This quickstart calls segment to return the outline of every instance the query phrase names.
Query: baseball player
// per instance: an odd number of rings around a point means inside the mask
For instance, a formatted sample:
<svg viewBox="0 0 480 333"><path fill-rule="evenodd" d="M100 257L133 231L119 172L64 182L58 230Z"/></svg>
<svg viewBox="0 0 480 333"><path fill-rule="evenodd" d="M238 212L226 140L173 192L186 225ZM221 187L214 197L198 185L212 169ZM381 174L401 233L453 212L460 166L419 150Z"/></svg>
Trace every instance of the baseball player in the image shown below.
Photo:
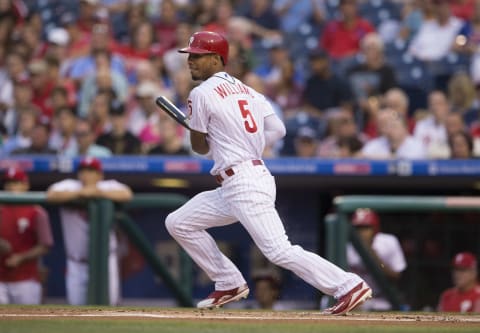
<svg viewBox="0 0 480 333"><path fill-rule="evenodd" d="M446 290L441 294L438 306L438 311L453 312L480 312L480 285L478 282L477 260L474 254L470 252L460 252L453 258L452 265L452 278L454 286L451 288Z"/></svg>
<svg viewBox="0 0 480 333"><path fill-rule="evenodd" d="M43 208L37 205L0 205L0 304L41 304L42 290L39 271L39 259L48 252L53 243L53 239L48 214ZM5 182L4 189L9 192L16 193L22 193L29 190L29 182L27 174L21 169L12 167L7 170L4 178Z"/></svg>
<svg viewBox="0 0 480 333"><path fill-rule="evenodd" d="M399 281L401 274L405 269L407 265L400 243L395 235L380 232L380 220L378 215L375 211L365 208L360 208L355 211L352 217L351 222L369 252L388 278L393 282ZM374 279L364 266L363 261L352 245L348 243L347 250L347 260L351 271L356 273L360 276L375 290L379 289ZM361 305L362 310L368 310L385 311L391 309L391 304L380 292L376 292L374 297Z"/></svg>
<svg viewBox="0 0 480 333"><path fill-rule="evenodd" d="M290 270L319 290L338 299L338 304L324 311L328 314L342 314L348 312L371 296L371 289L359 276L345 271L317 255L290 243L281 220L275 208L276 187L274 179L261 158L263 150L285 135L285 127L263 95L255 91L224 71L228 58L228 42L224 37L214 32L202 31L192 34L188 46L178 51L188 54L188 64L192 78L203 82L191 91L188 100L191 149L200 154L207 154L215 161L211 173L221 186L213 190L200 193L184 205L167 216L166 225L168 231L215 283L215 291L196 305L200 308L215 308L248 296L249 289L241 272L220 250L206 229L231 224L239 221L249 233L260 250L274 264Z"/></svg>
<svg viewBox="0 0 480 333"><path fill-rule="evenodd" d="M80 163L78 169L78 179L68 179L52 184L47 191L47 199L52 202L65 204L60 210L60 215L67 259L66 289L68 304L77 305L83 305L87 303L88 280L89 234L89 227L86 210L73 205L68 206L68 202L94 198L105 198L117 202L124 202L132 199L132 193L129 187L115 180L104 180L101 161L92 157L86 157ZM109 296L111 305L117 305L119 301L119 274L117 250L117 240L113 231L110 235L109 274Z"/></svg>

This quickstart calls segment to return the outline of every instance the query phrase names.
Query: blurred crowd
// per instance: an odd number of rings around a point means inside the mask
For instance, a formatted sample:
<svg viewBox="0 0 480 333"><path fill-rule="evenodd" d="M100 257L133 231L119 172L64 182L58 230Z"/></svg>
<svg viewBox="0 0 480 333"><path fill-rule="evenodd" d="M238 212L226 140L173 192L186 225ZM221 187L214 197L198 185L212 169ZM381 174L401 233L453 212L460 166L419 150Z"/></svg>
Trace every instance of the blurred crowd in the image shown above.
<svg viewBox="0 0 480 333"><path fill-rule="evenodd" d="M71 1L49 0L0 0L0 156L20 154L49 154L104 157L129 154L160 155L190 155L188 133L155 105L155 97L165 95L184 111L188 94L195 84L190 77L185 56L176 50L187 45L192 32L199 30L215 31L226 35L230 43L230 59L226 70L267 96L287 126L287 135L281 143L265 151L265 157L285 156L343 158L469 159L480 155L480 0L248 0L85 0Z"/></svg>

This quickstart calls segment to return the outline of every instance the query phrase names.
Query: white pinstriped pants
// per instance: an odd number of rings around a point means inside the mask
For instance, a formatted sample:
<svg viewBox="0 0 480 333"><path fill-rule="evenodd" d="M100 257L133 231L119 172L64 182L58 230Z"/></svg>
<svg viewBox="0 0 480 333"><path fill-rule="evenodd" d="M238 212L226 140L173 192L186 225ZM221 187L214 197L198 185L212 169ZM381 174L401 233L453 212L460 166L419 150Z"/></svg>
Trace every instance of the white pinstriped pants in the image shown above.
<svg viewBox="0 0 480 333"><path fill-rule="evenodd" d="M221 187L214 190L203 192L198 194L181 207L168 215L165 222L167 229L172 236L185 250L200 268L204 270L211 280L215 282L215 290L229 290L247 283L236 266L220 251L213 238L204 229L232 224L239 221L248 232L262 253L273 263L281 267L292 271L306 282L328 295L332 295L337 298L345 294L363 280L356 275L345 271L314 253L306 251L298 245L292 245L288 239L284 227L275 207L276 188L274 178L264 165L254 166L250 160L233 167L235 174L230 177L225 177Z"/></svg>

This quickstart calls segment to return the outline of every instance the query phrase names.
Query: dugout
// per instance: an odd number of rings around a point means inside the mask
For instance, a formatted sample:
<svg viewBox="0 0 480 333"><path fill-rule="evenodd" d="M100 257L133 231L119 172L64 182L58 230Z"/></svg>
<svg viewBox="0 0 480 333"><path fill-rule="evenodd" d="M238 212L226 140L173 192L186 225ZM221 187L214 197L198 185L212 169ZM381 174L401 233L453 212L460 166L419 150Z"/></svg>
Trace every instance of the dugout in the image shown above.
<svg viewBox="0 0 480 333"><path fill-rule="evenodd" d="M326 235L323 219L326 215L334 211L333 200L337 195L400 195L435 196L478 195L480 161L380 161L358 160L328 160L283 158L265 161L276 177L278 189L277 207L292 242L300 244L305 248L325 255ZM478 225L479 217L477 212L454 213L428 212L381 212L383 230L398 235L405 246L408 266L400 284L406 301L413 310L428 309L435 306L439 291L450 285L448 263L455 252L465 249L480 254L478 242L480 230ZM207 173L211 166L211 161L187 157L120 157L103 160L106 178L116 178L131 186L135 193L173 193L191 196L202 190L216 187L214 179ZM179 277L179 267L182 263L177 246L166 232L163 222L170 209L150 207L130 209L129 214L142 230L175 278ZM175 304L172 294L163 281L137 256L138 267L133 267L123 281L122 290L126 304ZM0 160L0 169L17 163L29 171L33 190L42 191L51 183L72 176L77 160L61 159L54 157L19 157ZM248 279L255 265L265 264L258 256L248 235L240 225L213 229L212 233ZM47 299L61 301L64 296L64 255L60 225L55 207L48 207L51 214L56 246L45 259L45 265L49 268ZM282 272L283 284L281 300L299 308L317 307L320 294L289 272ZM193 298L200 298L211 290L211 283L193 266Z"/></svg>

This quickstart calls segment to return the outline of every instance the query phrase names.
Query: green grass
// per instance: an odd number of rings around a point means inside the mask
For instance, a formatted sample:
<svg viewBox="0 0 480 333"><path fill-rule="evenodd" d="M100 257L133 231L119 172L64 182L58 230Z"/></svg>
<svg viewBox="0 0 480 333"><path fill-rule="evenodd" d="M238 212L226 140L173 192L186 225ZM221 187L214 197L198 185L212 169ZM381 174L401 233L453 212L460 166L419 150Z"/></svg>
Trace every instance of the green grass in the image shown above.
<svg viewBox="0 0 480 333"><path fill-rule="evenodd" d="M138 319L96 319L86 318L82 320L76 319L55 319L0 320L0 332L5 333L86 333L134 333L138 332L147 333L191 332L200 333L257 333L297 333L318 332L341 333L348 332L363 333L432 332L440 333L447 332L479 332L480 328L476 325L466 326L449 323L444 326L437 324L431 327L412 324L405 325L363 324L356 322L348 324L336 324L330 323L326 324L321 321L317 323L290 323L280 322L276 323L259 321L246 323L236 322L190 321Z"/></svg>
<svg viewBox="0 0 480 333"><path fill-rule="evenodd" d="M0 333L135 333L139 332L152 333L192 333L308 333L312 332L331 333L418 333L443 333L450 332L461 333L480 332L480 316L470 315L427 313L413 313L357 314L345 317L324 317L302 312L287 312L281 315L277 313L257 311L227 310L200 311L195 309L185 308L169 309L137 307L113 307L91 306L78 307L58 305L26 306L9 305L0 307ZM112 313L120 316L113 318ZM186 319L177 319L181 316ZM470 320L475 322L465 322Z"/></svg>

